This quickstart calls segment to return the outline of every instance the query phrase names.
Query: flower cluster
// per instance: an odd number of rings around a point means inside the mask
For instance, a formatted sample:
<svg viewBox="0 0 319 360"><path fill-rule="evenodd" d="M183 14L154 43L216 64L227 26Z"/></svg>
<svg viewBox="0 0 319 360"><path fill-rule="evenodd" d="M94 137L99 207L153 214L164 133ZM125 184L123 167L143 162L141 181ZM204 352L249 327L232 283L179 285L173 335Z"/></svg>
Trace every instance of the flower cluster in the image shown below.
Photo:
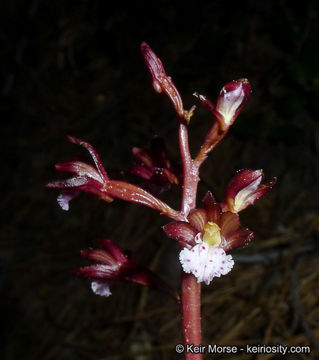
<svg viewBox="0 0 319 360"><path fill-rule="evenodd" d="M163 227L165 234L179 242L181 249L179 258L184 272L195 276L198 282L210 283L214 277L219 277L228 273L234 265L233 257L226 252L248 243L253 237L253 232L241 226L238 213L246 208L267 193L275 183L276 179L263 183L263 171L246 169L239 171L228 184L225 197L221 203L216 202L212 194L208 191L203 200L203 208L196 209L196 198L199 179L199 169L209 154L224 137L237 117L242 111L250 96L251 88L247 79L240 79L226 83L220 92L215 105L203 95L194 94L213 116L214 120L204 140L196 157L192 158L189 148L187 127L196 108L192 106L189 111L185 110L181 97L171 77L167 76L161 61L146 43L141 43L141 51L146 65L152 77L153 86L156 92L166 94L173 105L177 116L180 156L183 171L179 171L179 167L174 167L168 159L163 141L155 137L149 150L135 147L132 152L136 162L130 167L130 173L144 180L147 187L160 193L166 190L172 185L180 185L182 190L181 211L174 210L167 204L144 189L128 182L111 179L104 168L97 152L89 143L73 137L68 137L69 141L85 148L93 160L89 163L76 160L56 164L56 170L71 173L71 178L50 182L47 187L61 190L57 200L63 210L68 210L70 201L82 192L90 193L107 202L119 199L150 207L167 216L174 221ZM132 255L127 255L116 245L109 240L102 240L103 249L90 249L82 251L82 255L95 263L75 271L78 276L91 279L91 288L98 295L109 296L111 283L118 280L132 282L152 287L167 293L176 299L176 293L152 272L146 268L136 264Z"/></svg>

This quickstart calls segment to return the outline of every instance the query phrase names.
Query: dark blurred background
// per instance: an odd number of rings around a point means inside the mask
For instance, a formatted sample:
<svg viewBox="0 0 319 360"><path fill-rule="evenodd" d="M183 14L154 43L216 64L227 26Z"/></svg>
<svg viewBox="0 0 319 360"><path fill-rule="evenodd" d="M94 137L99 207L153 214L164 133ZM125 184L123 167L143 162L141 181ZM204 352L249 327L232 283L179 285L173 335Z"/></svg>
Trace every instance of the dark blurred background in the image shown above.
<svg viewBox="0 0 319 360"><path fill-rule="evenodd" d="M174 287L179 288L178 248L175 243L165 237L159 227L168 221L152 210L117 201L107 204L89 195L82 195L71 203L70 212L63 212L56 203L56 192L44 188L44 183L64 176L54 171L54 164L84 154L83 150L67 142L66 135L76 136L94 145L111 175L119 179L132 162L131 147L137 146L147 147L154 134L164 137L171 160L178 160L177 124L172 106L167 98L154 92L149 74L140 55L139 46L142 41L148 42L161 59L182 95L186 110L193 104L199 105L190 125L191 147L194 155L211 123L211 115L198 104L192 93L198 91L214 100L225 82L247 76L254 88L250 102L225 139L216 149L202 169L198 202L209 188L221 201L228 181L241 168L263 168L267 177L278 176L278 182L272 192L242 214L242 223L256 232L255 240L247 247L235 253L236 265L229 276L214 280L210 286L203 286L203 344L239 345L250 344L275 344L311 347L311 354L286 355L287 359L319 359L319 267L318 252L319 222L318 208L319 174L318 162L319 142L319 82L318 1L304 1L295 6L289 0L263 1L244 0L234 5L226 1L142 2L71 1L3 1L0 6L1 30L0 67L2 168L0 277L1 359L51 360L88 359L168 359L183 358L175 353L174 346L181 341L178 307L169 298L135 285L119 284L113 287L113 295L107 299L92 295L88 282L71 277L70 271L87 263L80 256L80 249L98 245L100 239L107 237L135 253L139 263L150 266ZM279 354L257 355L241 354L238 359L279 359ZM179 196L177 188L163 197L173 206L178 206ZM230 359L230 355L218 354L217 359Z"/></svg>

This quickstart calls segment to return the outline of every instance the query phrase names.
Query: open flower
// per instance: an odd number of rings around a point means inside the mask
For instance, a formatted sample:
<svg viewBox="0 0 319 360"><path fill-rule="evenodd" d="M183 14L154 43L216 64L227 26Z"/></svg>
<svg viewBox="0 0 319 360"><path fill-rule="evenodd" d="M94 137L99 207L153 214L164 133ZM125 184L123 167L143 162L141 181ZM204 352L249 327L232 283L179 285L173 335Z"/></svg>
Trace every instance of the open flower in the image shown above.
<svg viewBox="0 0 319 360"><path fill-rule="evenodd" d="M96 195L101 199L109 202L114 201L112 197L108 195L105 186L108 180L108 176L95 149L89 144L83 141L70 136L67 139L74 144L78 144L86 148L92 157L94 165L89 164L81 161L70 161L56 164L55 166L58 171L67 172L75 174L72 178L50 182L46 186L49 188L57 188L62 190L61 194L58 196L57 201L63 210L69 210L69 202L81 192L87 192Z"/></svg>
<svg viewBox="0 0 319 360"><path fill-rule="evenodd" d="M222 204L222 209L225 211L229 211L234 213L238 213L246 208L250 205L254 204L256 200L257 200L266 194L273 187L276 182L276 178L274 178L265 183L261 184L264 178L263 170L258 170L242 169L232 178L227 187L225 200Z"/></svg>
<svg viewBox="0 0 319 360"><path fill-rule="evenodd" d="M168 224L163 227L165 233L170 237L178 240L183 248L180 253L179 257L184 271L192 274L196 277L198 282L204 282L208 285L214 277L226 274L230 271L234 264L231 255L226 255L226 251L242 246L253 238L253 232L246 228L241 227L238 215L231 212L222 212L220 205L215 200L212 194L208 191L203 200L204 208L196 209L192 211L188 217L188 222L179 221Z"/></svg>
<svg viewBox="0 0 319 360"><path fill-rule="evenodd" d="M91 285L92 290L95 294L107 297L111 295L110 287L114 281L123 281L136 283L143 286L147 286L166 293L171 296L177 301L179 298L177 293L154 273L148 269L135 263L134 257L132 254L126 255L116 244L109 240L105 239L101 241L104 249L88 249L80 251L82 256L94 262L94 264L73 271L74 274L83 278L87 278L92 280Z"/></svg>
<svg viewBox="0 0 319 360"><path fill-rule="evenodd" d="M91 156L94 164L90 164L80 161L73 161L56 164L56 169L60 171L69 172L75 175L69 179L53 181L47 184L46 187L51 188L60 189L61 193L57 199L59 204L63 210L68 210L70 201L81 192L86 192L96 195L101 199L111 203L115 198L144 205L156 210L174 219L180 218L180 214L168 205L145 190L133 184L127 182L110 179L107 174L95 149L89 144L84 141L72 137L68 137L69 141L82 146L87 149Z"/></svg>

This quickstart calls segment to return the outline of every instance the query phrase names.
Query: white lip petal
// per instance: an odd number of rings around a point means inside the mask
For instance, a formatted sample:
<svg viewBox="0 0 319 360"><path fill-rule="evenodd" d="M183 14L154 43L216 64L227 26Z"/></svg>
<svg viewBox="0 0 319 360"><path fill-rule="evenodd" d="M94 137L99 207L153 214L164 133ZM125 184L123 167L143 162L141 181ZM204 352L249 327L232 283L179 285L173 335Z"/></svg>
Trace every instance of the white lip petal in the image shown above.
<svg viewBox="0 0 319 360"><path fill-rule="evenodd" d="M62 209L62 210L67 211L69 210L69 202L73 199L78 195L78 192L74 192L76 191L68 193L69 192L67 192L59 194L57 198L57 201L59 205Z"/></svg>
<svg viewBox="0 0 319 360"><path fill-rule="evenodd" d="M95 281L91 282L91 288L93 292L97 295L101 296L108 297L112 294L110 290L110 286L108 282L102 281Z"/></svg>
<svg viewBox="0 0 319 360"><path fill-rule="evenodd" d="M214 277L220 277L221 275L225 275L233 268L234 262L231 255L226 255L225 251L221 247L217 246L210 246L204 242L200 242L191 249L184 248L180 253L179 258L183 268L184 272L193 274L197 278L197 282L204 282L208 285Z"/></svg>

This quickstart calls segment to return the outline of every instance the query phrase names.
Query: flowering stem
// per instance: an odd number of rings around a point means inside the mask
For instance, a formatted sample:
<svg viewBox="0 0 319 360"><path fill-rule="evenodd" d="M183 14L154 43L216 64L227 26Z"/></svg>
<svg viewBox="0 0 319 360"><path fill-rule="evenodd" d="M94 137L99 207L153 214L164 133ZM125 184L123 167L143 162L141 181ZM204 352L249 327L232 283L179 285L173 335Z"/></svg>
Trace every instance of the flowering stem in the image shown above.
<svg viewBox="0 0 319 360"><path fill-rule="evenodd" d="M181 302L182 326L183 339L185 348L185 360L202 360L203 358L202 354L195 354L186 351L188 344L200 345L202 341L201 332L201 315L200 313L201 301L200 297L201 293L201 285L192 274L187 274L182 271ZM180 123L179 128L179 141L181 158L183 166L183 192L182 197L181 212L186 218L191 210L195 208L196 204L196 200L197 188L199 180L198 172L199 168L193 161L189 150L187 125Z"/></svg>
<svg viewBox="0 0 319 360"><path fill-rule="evenodd" d="M196 199L197 187L199 179L198 172L198 166L195 165L191 157L189 149L188 138L188 132L186 124L181 123L179 126L179 140L180 152L183 168L183 187L182 202L181 211L186 219L191 209L195 208L196 204Z"/></svg>
<svg viewBox="0 0 319 360"><path fill-rule="evenodd" d="M182 288L181 303L182 323L182 327L183 337L185 349L185 360L203 360L203 354L195 354L186 351L187 347L187 344L201 345L202 341L201 330L201 284L197 282L196 278L191 274L187 274L183 272L182 275Z"/></svg>

